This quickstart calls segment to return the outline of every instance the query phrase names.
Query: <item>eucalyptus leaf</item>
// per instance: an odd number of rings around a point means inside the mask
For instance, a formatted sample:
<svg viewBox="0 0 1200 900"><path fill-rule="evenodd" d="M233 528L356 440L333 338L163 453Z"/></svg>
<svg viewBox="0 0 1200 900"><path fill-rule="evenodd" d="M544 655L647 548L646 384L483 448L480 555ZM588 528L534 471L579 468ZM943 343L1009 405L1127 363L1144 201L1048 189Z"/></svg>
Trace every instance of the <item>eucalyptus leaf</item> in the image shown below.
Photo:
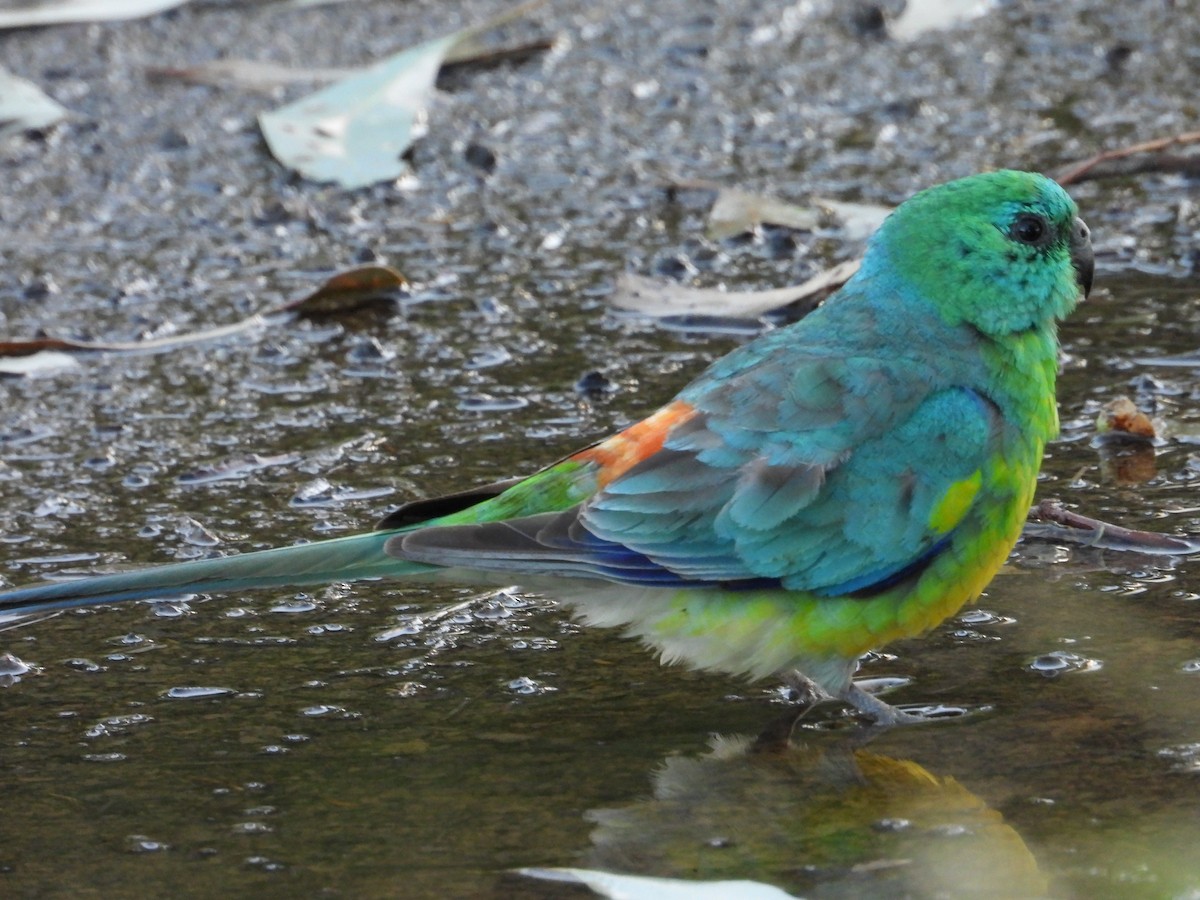
<svg viewBox="0 0 1200 900"><path fill-rule="evenodd" d="M794 896L774 886L749 880L704 881L621 874L605 871L575 868L527 868L519 870L520 874L537 879L586 885L601 896L618 900L788 900Z"/></svg>
<svg viewBox="0 0 1200 900"><path fill-rule="evenodd" d="M294 103L259 115L260 125L272 153L280 162L312 180L335 183L351 189L401 177L409 170L402 156L412 142L423 134L425 106L447 49L455 42L454 34L421 44L400 53Z"/></svg>
<svg viewBox="0 0 1200 900"><path fill-rule="evenodd" d="M271 152L278 161L309 179L333 183L351 189L402 177L410 171L402 156L425 129L425 112L439 69L456 48L542 4L543 0L532 0L486 22L406 49L311 95L259 116L259 122Z"/></svg>
<svg viewBox="0 0 1200 900"><path fill-rule="evenodd" d="M712 288L692 288L670 282L661 282L631 273L624 273L619 278L610 304L619 309L655 317L710 316L726 319L752 319L771 311L795 304L809 303L813 306L828 292L839 287L859 268L859 260L839 264L795 286L759 291L724 291Z"/></svg>
<svg viewBox="0 0 1200 900"><path fill-rule="evenodd" d="M0 9L0 29L8 29L59 24L121 20L145 17L183 5L189 0L55 0L50 2L21 5L14 9Z"/></svg>
<svg viewBox="0 0 1200 900"><path fill-rule="evenodd" d="M33 83L0 69L0 139L33 129L45 128L65 118L69 114L66 109L45 94Z"/></svg>
<svg viewBox="0 0 1200 900"><path fill-rule="evenodd" d="M902 13L889 24L888 31L893 38L900 41L911 41L928 32L950 28L990 12L996 4L994 0L907 0Z"/></svg>

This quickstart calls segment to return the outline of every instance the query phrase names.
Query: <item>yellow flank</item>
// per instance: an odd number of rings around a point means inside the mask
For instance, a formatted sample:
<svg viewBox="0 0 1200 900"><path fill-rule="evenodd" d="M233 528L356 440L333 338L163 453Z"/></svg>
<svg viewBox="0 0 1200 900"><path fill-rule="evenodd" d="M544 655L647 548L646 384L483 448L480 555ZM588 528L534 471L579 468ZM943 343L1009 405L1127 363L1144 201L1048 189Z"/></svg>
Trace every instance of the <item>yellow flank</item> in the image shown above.
<svg viewBox="0 0 1200 900"><path fill-rule="evenodd" d="M982 472L977 469L972 475L951 485L933 507L928 521L929 527L939 534L947 533L959 524L979 491L982 480Z"/></svg>

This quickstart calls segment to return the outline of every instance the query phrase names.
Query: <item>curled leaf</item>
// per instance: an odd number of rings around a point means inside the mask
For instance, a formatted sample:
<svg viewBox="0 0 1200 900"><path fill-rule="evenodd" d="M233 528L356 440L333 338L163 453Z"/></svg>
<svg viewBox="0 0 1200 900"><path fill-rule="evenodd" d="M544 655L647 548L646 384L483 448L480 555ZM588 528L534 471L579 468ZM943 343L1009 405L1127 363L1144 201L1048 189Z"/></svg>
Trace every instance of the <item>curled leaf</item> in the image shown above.
<svg viewBox="0 0 1200 900"><path fill-rule="evenodd" d="M815 208L798 206L769 197L730 188L725 188L718 191L709 215L707 231L709 237L715 241L753 230L762 224L770 224L800 230L814 230L821 222L821 211Z"/></svg>
<svg viewBox="0 0 1200 900"><path fill-rule="evenodd" d="M83 352L150 353L170 351L181 347L264 330L269 320L281 316L321 318L352 312L379 301L388 300L408 284L403 275L388 266L370 265L335 273L311 294L255 314L233 323L195 331L136 341L87 341L50 337L0 342L0 374L33 375L77 365L65 354Z"/></svg>
<svg viewBox="0 0 1200 900"><path fill-rule="evenodd" d="M340 272L327 279L317 290L302 298L279 307L272 312L287 311L310 317L323 317L352 311L385 299L389 299L408 287L407 279L397 270L381 265L368 265Z"/></svg>
<svg viewBox="0 0 1200 900"><path fill-rule="evenodd" d="M860 263L856 260L839 264L795 286L761 291L725 291L708 288L690 288L674 283L657 281L640 275L625 273L620 276L610 302L615 308L655 317L707 316L728 319L754 319L768 312L788 306L814 308L825 295L838 287L857 271Z"/></svg>
<svg viewBox="0 0 1200 900"><path fill-rule="evenodd" d="M1104 406L1098 415L1095 427L1098 435L1102 437L1116 437L1134 440L1153 441L1157 436L1154 425L1148 416L1139 410L1128 396L1118 396Z"/></svg>

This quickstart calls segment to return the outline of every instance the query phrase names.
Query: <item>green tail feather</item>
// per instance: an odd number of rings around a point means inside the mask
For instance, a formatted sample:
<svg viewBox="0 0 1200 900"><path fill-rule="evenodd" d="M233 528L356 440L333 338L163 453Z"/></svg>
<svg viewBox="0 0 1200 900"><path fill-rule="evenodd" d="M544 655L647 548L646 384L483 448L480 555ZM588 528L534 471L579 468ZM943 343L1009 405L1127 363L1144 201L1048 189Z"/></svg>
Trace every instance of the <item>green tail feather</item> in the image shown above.
<svg viewBox="0 0 1200 900"><path fill-rule="evenodd" d="M120 601L177 596L183 594L316 584L383 576L403 576L429 571L432 567L387 557L383 546L396 531L381 531L227 557L218 557L37 585L0 593L0 614L34 612L73 608Z"/></svg>

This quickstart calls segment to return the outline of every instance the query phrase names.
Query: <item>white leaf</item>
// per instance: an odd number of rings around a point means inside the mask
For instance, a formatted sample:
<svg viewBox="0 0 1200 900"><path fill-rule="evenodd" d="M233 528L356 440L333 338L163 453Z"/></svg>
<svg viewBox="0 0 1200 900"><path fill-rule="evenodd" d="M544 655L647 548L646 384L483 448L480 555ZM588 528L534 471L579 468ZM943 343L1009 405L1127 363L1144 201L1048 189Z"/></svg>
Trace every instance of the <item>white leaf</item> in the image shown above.
<svg viewBox="0 0 1200 900"><path fill-rule="evenodd" d="M66 109L46 95L33 83L0 69L0 140L28 130L48 127L66 117L69 113Z"/></svg>
<svg viewBox="0 0 1200 900"><path fill-rule="evenodd" d="M518 870L520 874L539 879L584 884L600 895L615 900L795 900L794 896L774 886L747 880L710 882L617 874L603 871L573 868L527 868Z"/></svg>
<svg viewBox="0 0 1200 900"><path fill-rule="evenodd" d="M24 6L20 8L0 10L0 29L4 29L70 23L107 21L138 18L151 15L183 5L189 0L55 0L51 2Z"/></svg>

